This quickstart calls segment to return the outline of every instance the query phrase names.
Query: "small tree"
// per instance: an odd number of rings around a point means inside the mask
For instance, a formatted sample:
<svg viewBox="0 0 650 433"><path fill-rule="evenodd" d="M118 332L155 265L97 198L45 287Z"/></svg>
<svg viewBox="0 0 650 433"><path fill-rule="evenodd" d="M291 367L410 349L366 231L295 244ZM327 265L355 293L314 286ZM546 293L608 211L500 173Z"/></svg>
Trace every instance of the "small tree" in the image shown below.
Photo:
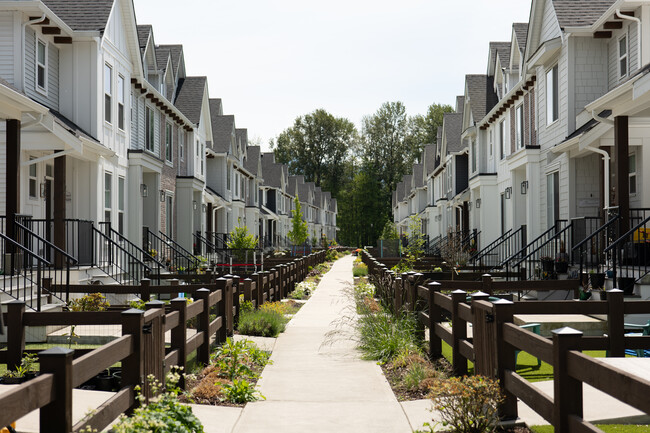
<svg viewBox="0 0 650 433"><path fill-rule="evenodd" d="M238 262L243 264L246 260L248 250L254 250L257 246L258 242L256 237L248 232L248 230L246 226L235 227L230 234L230 238L227 244L228 248L233 250L233 254Z"/></svg>
<svg viewBox="0 0 650 433"><path fill-rule="evenodd" d="M292 211L292 230L288 232L288 237L294 245L300 245L304 244L307 240L309 236L308 231L308 226L306 221L303 221L303 217L300 203L299 198L296 194L294 201L294 208Z"/></svg>
<svg viewBox="0 0 650 433"><path fill-rule="evenodd" d="M382 233L380 238L386 240L392 240L399 239L399 236L396 225L391 221L387 221L383 228Z"/></svg>

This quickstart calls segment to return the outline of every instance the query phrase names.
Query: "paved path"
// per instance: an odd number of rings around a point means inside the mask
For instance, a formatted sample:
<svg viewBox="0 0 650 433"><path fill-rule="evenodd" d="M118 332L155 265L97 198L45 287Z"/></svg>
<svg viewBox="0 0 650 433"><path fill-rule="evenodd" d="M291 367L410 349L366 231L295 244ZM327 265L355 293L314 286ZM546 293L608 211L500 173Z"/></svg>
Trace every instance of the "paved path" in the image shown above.
<svg viewBox="0 0 650 433"><path fill-rule="evenodd" d="M323 278L311 299L292 320L284 333L277 339L272 357L273 364L266 367L258 384L265 401L247 404L233 430L235 433L272 432L387 432L396 433L413 431L404 410L393 394L379 367L373 362L360 360L354 342L349 339L338 339L331 345L322 346L327 334L332 328L332 323L345 314L351 314L350 306L352 301L344 294L345 287L352 283L352 267L353 257L348 256L335 262L332 268Z"/></svg>

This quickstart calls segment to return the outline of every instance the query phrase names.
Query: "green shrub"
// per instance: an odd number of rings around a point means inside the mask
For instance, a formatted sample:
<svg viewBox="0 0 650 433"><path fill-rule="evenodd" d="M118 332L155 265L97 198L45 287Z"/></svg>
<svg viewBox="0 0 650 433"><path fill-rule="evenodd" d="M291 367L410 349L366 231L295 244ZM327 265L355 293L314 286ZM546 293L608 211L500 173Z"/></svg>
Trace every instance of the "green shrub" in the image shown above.
<svg viewBox="0 0 650 433"><path fill-rule="evenodd" d="M284 331L285 327L285 318L280 314L275 311L265 310L257 310L241 314L239 319L238 330L241 334L256 336L272 337L276 337L279 333Z"/></svg>
<svg viewBox="0 0 650 433"><path fill-rule="evenodd" d="M68 308L72 311L78 312L81 311L105 311L110 305L106 300L105 296L98 292L99 293L91 293L84 296L80 298L72 300L68 303Z"/></svg>
<svg viewBox="0 0 650 433"><path fill-rule="evenodd" d="M368 275L368 266L363 263L362 263L355 265L353 268L353 276L356 277L363 277Z"/></svg>
<svg viewBox="0 0 650 433"><path fill-rule="evenodd" d="M416 336L416 322L414 317L410 315L404 315L396 317L383 311L377 313L363 314L359 316L357 324L360 338L359 347L363 354L364 358L378 361L382 363L388 362L399 354L407 352L416 353L420 353L420 345Z"/></svg>
<svg viewBox="0 0 650 433"><path fill-rule="evenodd" d="M153 394L158 396L150 400L148 404L144 404L140 407L135 409L132 416L121 415L116 424L112 427L111 431L117 433L138 433L142 432L165 433L203 433L204 429L199 419L193 414L190 406L179 403L177 397L180 390L175 386L181 376L176 373L170 373L167 377L167 391L161 393L162 387L152 376L148 377ZM139 400L144 403L143 395L137 395Z"/></svg>
<svg viewBox="0 0 650 433"><path fill-rule="evenodd" d="M451 427L453 432L460 433L489 433L495 431L499 422L498 407L503 402L504 398L497 380L492 379L481 376L466 376L462 378L452 378L438 382L431 390L434 397L434 408L441 414L443 425Z"/></svg>
<svg viewBox="0 0 650 433"><path fill-rule="evenodd" d="M240 404L265 399L265 397L259 393L251 383L244 379L235 379L232 384L223 384L224 393L227 401Z"/></svg>

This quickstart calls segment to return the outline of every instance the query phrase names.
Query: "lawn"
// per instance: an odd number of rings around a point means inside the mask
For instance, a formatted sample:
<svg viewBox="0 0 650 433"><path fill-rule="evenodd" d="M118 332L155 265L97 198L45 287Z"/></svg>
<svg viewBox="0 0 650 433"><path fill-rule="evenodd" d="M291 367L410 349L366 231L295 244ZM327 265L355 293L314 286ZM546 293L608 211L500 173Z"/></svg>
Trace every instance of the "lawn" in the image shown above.
<svg viewBox="0 0 650 433"><path fill-rule="evenodd" d="M646 425L635 425L631 424L627 425L617 424L598 424L595 426L602 430L606 433L650 433L650 426ZM531 430L536 433L554 433L554 427L549 425L545 425L543 426L532 426Z"/></svg>

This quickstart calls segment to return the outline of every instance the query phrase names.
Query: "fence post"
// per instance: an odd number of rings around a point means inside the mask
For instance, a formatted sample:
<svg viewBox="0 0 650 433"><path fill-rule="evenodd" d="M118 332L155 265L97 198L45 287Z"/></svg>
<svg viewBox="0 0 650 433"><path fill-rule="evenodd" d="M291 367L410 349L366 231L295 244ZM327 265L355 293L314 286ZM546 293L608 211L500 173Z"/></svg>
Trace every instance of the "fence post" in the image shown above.
<svg viewBox="0 0 650 433"><path fill-rule="evenodd" d="M141 299L146 303L150 301L151 299L151 289L150 291L151 280L146 278L145 278L141 280Z"/></svg>
<svg viewBox="0 0 650 433"><path fill-rule="evenodd" d="M7 369L14 369L21 364L22 355L25 349L25 327L24 323L25 305L25 301L12 301L7 304L8 309L7 316Z"/></svg>
<svg viewBox="0 0 650 433"><path fill-rule="evenodd" d="M259 308L263 301L263 293L262 286L263 276L260 271L260 273L253 273L252 278L255 283L256 297L255 295L256 304L256 308Z"/></svg>
<svg viewBox="0 0 650 433"><path fill-rule="evenodd" d="M137 309L130 309L121 313L122 323L122 335L131 335L133 339L133 353L127 357L122 362L122 387L128 386L132 387L137 385L141 387L145 396L147 391L144 387L144 350L143 337L144 311ZM137 400L130 409L135 408L138 404Z"/></svg>
<svg viewBox="0 0 650 433"><path fill-rule="evenodd" d="M222 293L221 300L217 304L216 312L217 316L222 318L222 322L221 327L217 330L216 335L216 340L217 344L221 344L226 341L227 337L227 310L226 305L227 285L228 281L224 277L216 279L216 289Z"/></svg>
<svg viewBox="0 0 650 433"><path fill-rule="evenodd" d="M481 291L488 294L489 295L493 295L492 276L489 274L483 274L482 277L482 289Z"/></svg>
<svg viewBox="0 0 650 433"><path fill-rule="evenodd" d="M423 278L423 274L419 273L414 273L411 278L411 283L409 287L409 292L408 296L410 305L409 306L410 311L417 312L418 294L418 286L422 284Z"/></svg>
<svg viewBox="0 0 650 433"><path fill-rule="evenodd" d="M442 308L435 304L435 294L440 288L441 284L437 282L432 282L427 285L429 290L428 296L429 312L429 354L431 359L438 359L442 354L442 339L435 333L435 328L438 323L442 321Z"/></svg>
<svg viewBox="0 0 650 433"><path fill-rule="evenodd" d="M233 279L227 279L225 286L225 291L222 296L225 296L224 308L225 306L225 320L226 330L227 336L232 336L234 332L233 299Z"/></svg>
<svg viewBox="0 0 650 433"><path fill-rule="evenodd" d="M53 374L54 378L53 387L54 398L52 402L40 409L39 417L40 431L56 432L67 433L72 431L72 402L73 378L72 365L74 350L59 347L55 347L38 353L41 374Z"/></svg>
<svg viewBox="0 0 650 433"><path fill-rule="evenodd" d="M403 281L401 277L398 277L393 280L393 293L394 313L397 317L400 313L402 308L402 297Z"/></svg>
<svg viewBox="0 0 650 433"><path fill-rule="evenodd" d="M157 349L153 355L153 359L151 363L145 362L145 376L154 375L158 381L164 382L165 374L165 339L164 324L165 312L164 314L165 302L158 300L154 300L145 304L145 310L150 310L157 309L162 310L162 315L154 319L151 323L152 340L153 350ZM159 333L156 333L156 329L154 329L155 322L159 322L161 328ZM145 359L147 358L149 349L145 351Z"/></svg>
<svg viewBox="0 0 650 433"><path fill-rule="evenodd" d="M468 294L462 290L456 290L451 293L452 307L452 336L453 340L452 347L452 366L454 375L459 376L467 375L467 359L460 352L460 342L467 339L467 322L459 317L459 304L465 302Z"/></svg>
<svg viewBox="0 0 650 433"><path fill-rule="evenodd" d="M269 301L277 301L278 299L278 295L277 290L278 292L277 283L277 270L275 267L271 268L268 275L269 281Z"/></svg>
<svg viewBox="0 0 650 433"><path fill-rule="evenodd" d="M497 377L506 398L499 409L501 419L517 419L517 397L513 394L505 389L505 375L506 371L516 371L516 367L515 350L513 346L505 342L503 328L505 323L513 323L514 303L511 301L501 299L493 302L494 310L495 342L496 354Z"/></svg>
<svg viewBox="0 0 650 433"><path fill-rule="evenodd" d="M416 281L417 281L413 286L414 298L414 302L412 307L412 311L414 315L416 322L416 335L419 341L425 342L425 328L424 324L420 319L420 312L424 307L424 303L419 297L418 288L422 282L422 278L417 278Z"/></svg>
<svg viewBox="0 0 650 433"><path fill-rule="evenodd" d="M252 301L252 279L250 278L246 278L243 282L243 289L244 301Z"/></svg>
<svg viewBox="0 0 650 433"><path fill-rule="evenodd" d="M208 365L210 360L210 342L209 323L210 325L209 314L210 309L209 302L210 290L206 288L201 288L195 292L196 299L203 301L203 307L202 311L197 318L197 333L203 332L204 336L203 342L201 344L197 349L197 356L196 358L198 362L204 365ZM225 330L226 324L226 319L224 316L222 323L222 329ZM217 287L219 287L220 280L227 281L220 277L217 281ZM225 297L225 290L222 290L222 296ZM223 310L218 313L223 314Z"/></svg>
<svg viewBox="0 0 650 433"><path fill-rule="evenodd" d="M175 311L179 313L179 325L171 329L171 350L178 350L178 360L177 365L183 369L183 372L186 372L187 356L186 351L187 317L187 299L178 297L170 301L172 311ZM185 389L185 383L184 376L181 374L180 380L178 385L181 389Z"/></svg>
<svg viewBox="0 0 650 433"><path fill-rule="evenodd" d="M493 346L493 341L488 341L484 338L478 338L479 328L478 323L480 320L484 320L480 310L475 306L475 302L480 301L489 301L489 296L487 293L479 291L470 295L472 304L473 327L474 337L473 341L474 347L474 361L475 365L474 372L476 374L482 374L492 368L490 364L485 365L485 353L491 353Z"/></svg>
<svg viewBox="0 0 650 433"><path fill-rule="evenodd" d="M242 292L241 276L235 275L233 277L233 283L232 288L234 312L233 331L234 329L234 323L238 323L239 319L240 309L240 295Z"/></svg>
<svg viewBox="0 0 650 433"><path fill-rule="evenodd" d="M582 418L583 404L582 383L578 380L571 377L568 373L568 351L578 349L583 333L574 329L565 326L564 328L553 330L553 356L554 378L554 406L553 423L556 433L569 433L569 419L571 415L576 415Z"/></svg>
<svg viewBox="0 0 650 433"><path fill-rule="evenodd" d="M619 289L613 289L608 291L607 292L608 314L608 324L609 346L610 356L617 357L625 357L624 322L624 300L623 291Z"/></svg>
<svg viewBox="0 0 650 433"><path fill-rule="evenodd" d="M180 285L180 281L177 279L171 279L170 281L169 279L170 286L178 286ZM182 292L178 292L177 295L178 298Z"/></svg>

